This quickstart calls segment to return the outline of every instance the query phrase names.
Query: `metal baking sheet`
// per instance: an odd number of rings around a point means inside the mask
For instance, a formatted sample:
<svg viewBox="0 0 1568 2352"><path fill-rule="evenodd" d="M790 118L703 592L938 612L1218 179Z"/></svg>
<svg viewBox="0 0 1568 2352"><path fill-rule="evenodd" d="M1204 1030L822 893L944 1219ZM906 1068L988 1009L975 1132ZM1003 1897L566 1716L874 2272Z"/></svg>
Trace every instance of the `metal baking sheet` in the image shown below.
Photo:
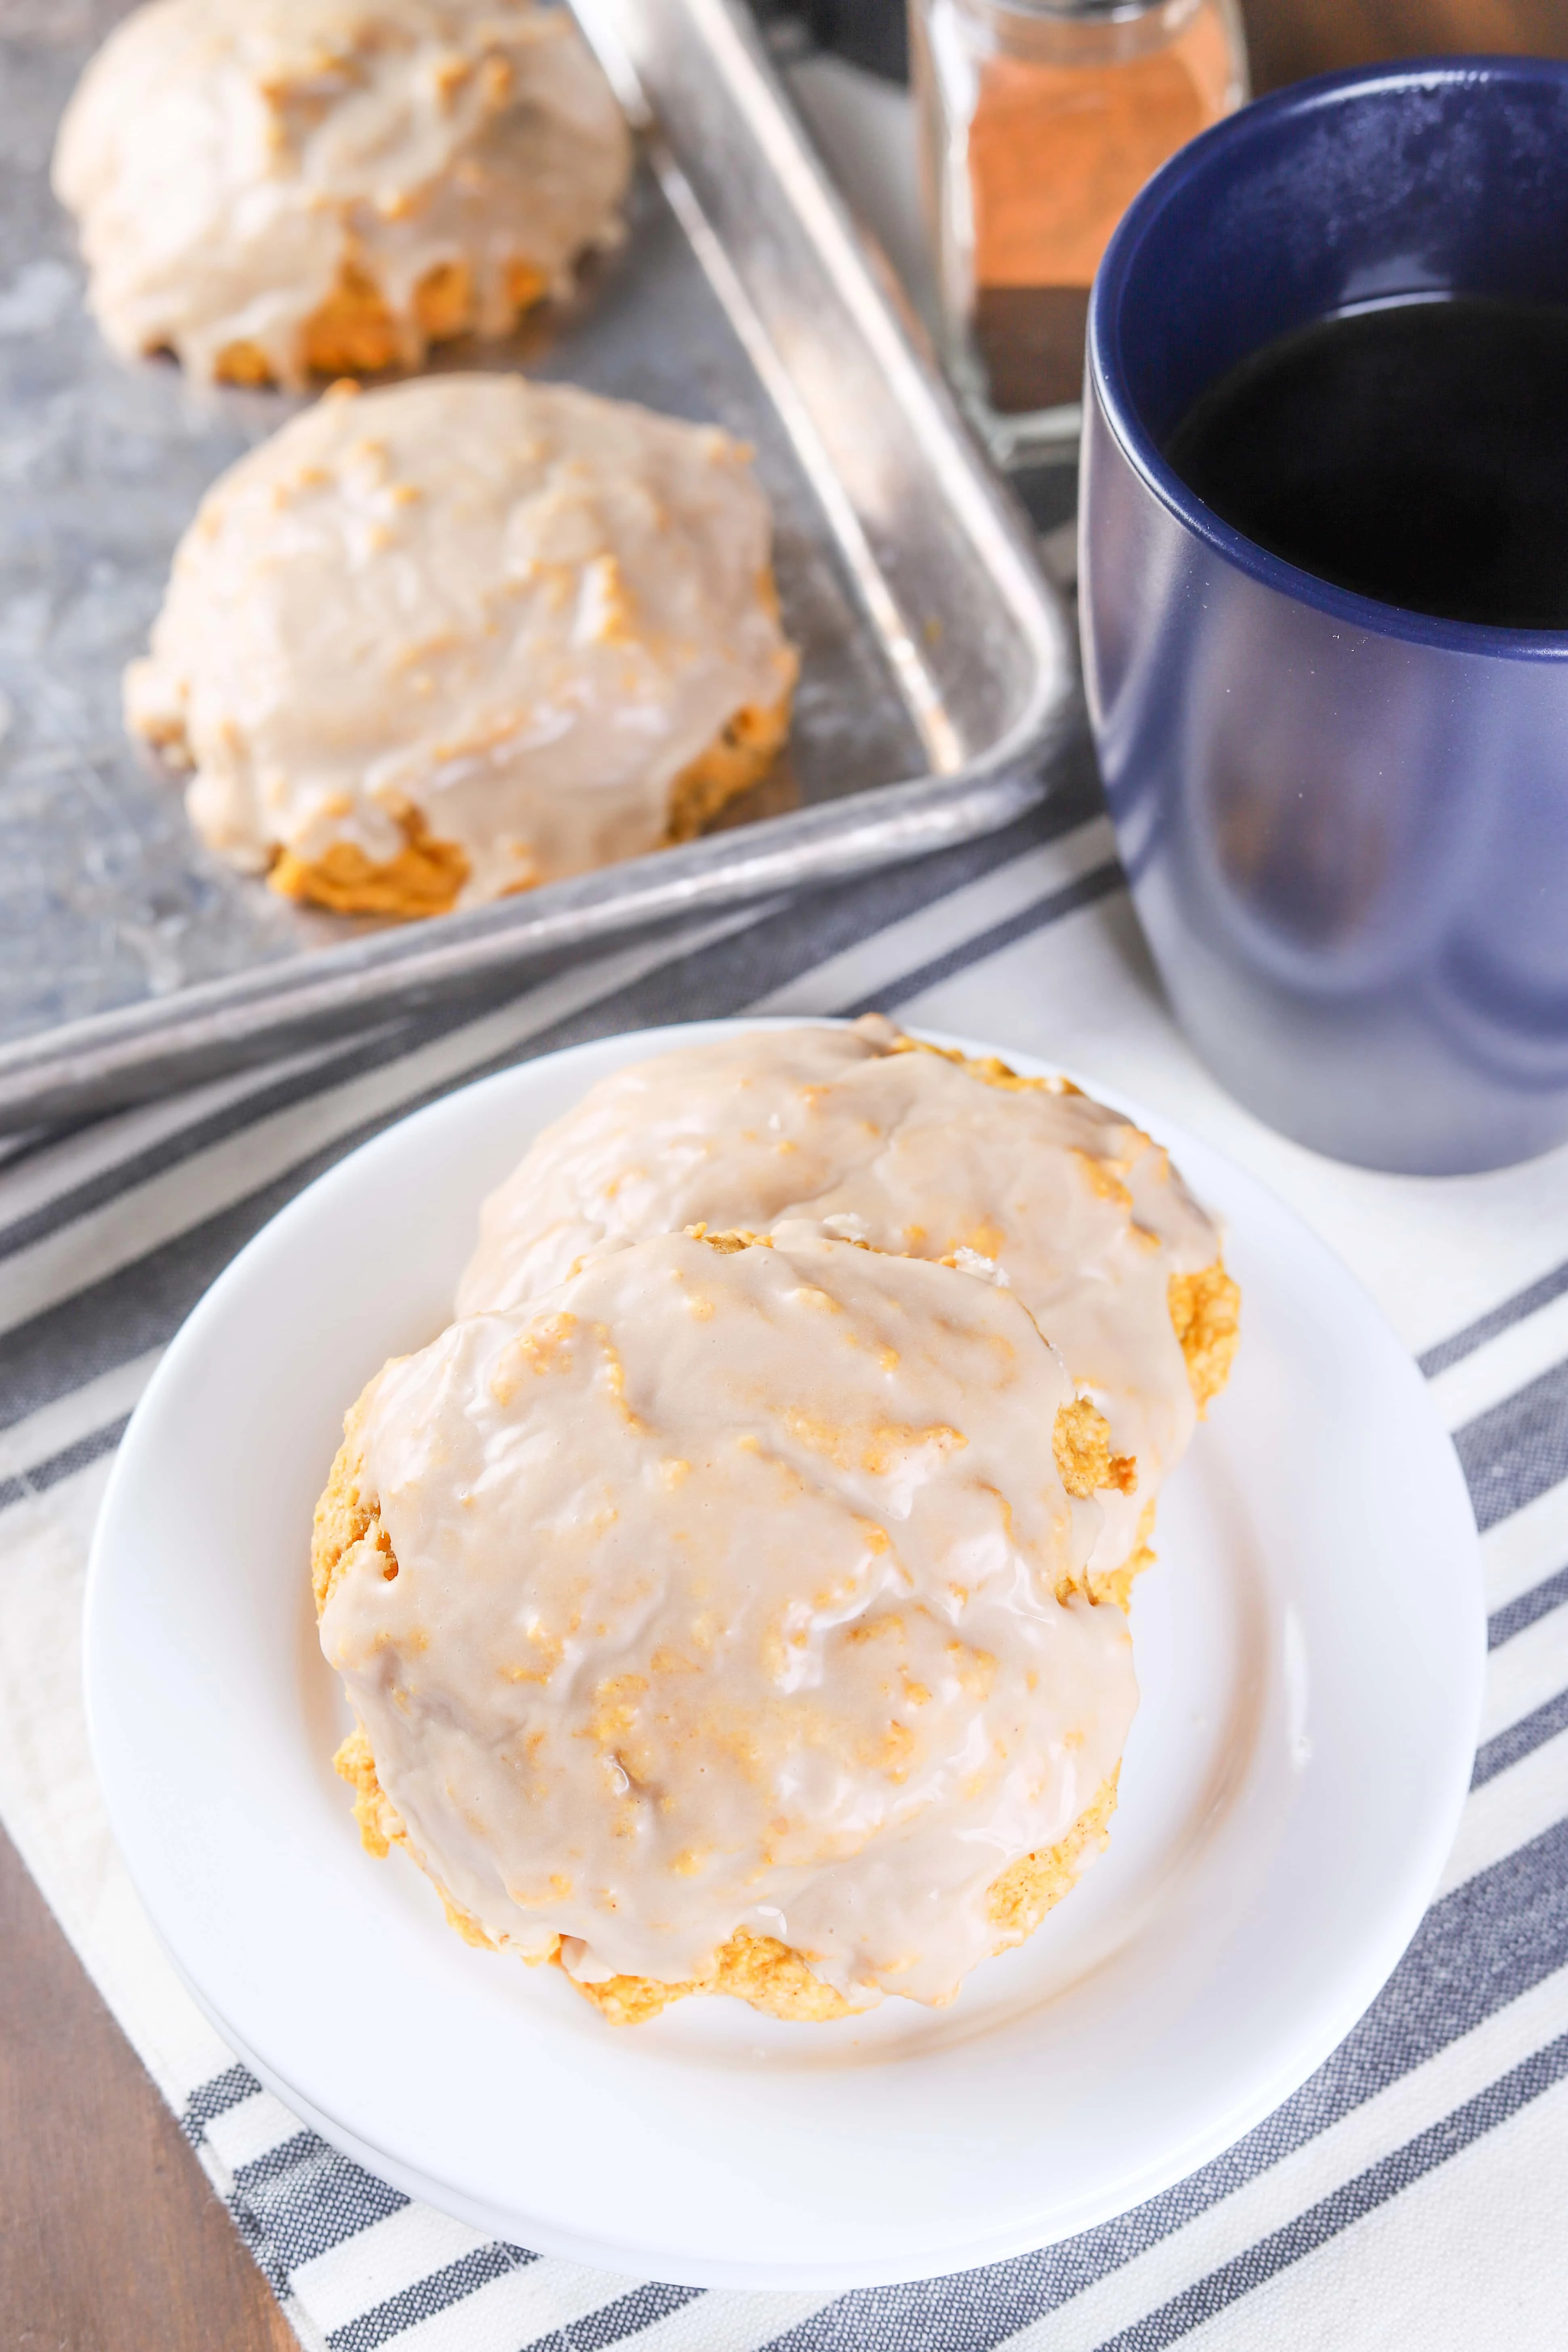
<svg viewBox="0 0 1568 2352"><path fill-rule="evenodd" d="M163 361L127 368L107 352L85 311L73 237L47 185L55 126L83 61L125 8L122 0L2 0L0 15L0 1128L16 1129L103 1108L396 1014L443 995L501 985L531 959L640 926L917 855L1004 824L1040 793L1080 719L1067 623L1011 505L974 450L818 163L748 23L731 0L585 0L578 11L644 136L625 245L590 270L577 296L500 346L448 345L437 365L516 367L724 425L752 442L776 514L780 600L804 663L786 762L708 838L464 914L390 926L296 907L210 856L185 827L179 789L132 749L120 724L120 673L145 643L177 541L211 479L298 405L281 394L202 389Z"/></svg>

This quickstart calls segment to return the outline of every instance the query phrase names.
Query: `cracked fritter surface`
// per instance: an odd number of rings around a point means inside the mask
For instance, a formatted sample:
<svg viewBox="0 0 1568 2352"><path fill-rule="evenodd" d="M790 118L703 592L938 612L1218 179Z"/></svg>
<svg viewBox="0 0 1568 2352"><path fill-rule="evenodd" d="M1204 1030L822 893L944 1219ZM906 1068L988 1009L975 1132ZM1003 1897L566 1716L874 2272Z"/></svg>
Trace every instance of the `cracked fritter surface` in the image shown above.
<svg viewBox="0 0 1568 2352"><path fill-rule="evenodd" d="M301 387L309 376L418 366L429 344L466 331L504 335L523 309L568 283L575 257L614 238L631 161L630 141L613 93L567 11L519 0L153 0L127 16L89 63L63 121L53 165L56 191L80 225L92 308L108 340L128 357L170 349L195 376Z"/></svg>
<svg viewBox="0 0 1568 2352"><path fill-rule="evenodd" d="M1122 1613L1089 1597L1082 1570L1112 1465L1100 1424L1016 1300L973 1275L808 1235L658 1237L592 1267L530 1310L471 1318L417 1357L387 1366L355 1408L317 1516L312 1568L324 1641L362 1719L339 1758L370 1850L401 1843L434 1879L462 1933L561 1966L608 2017L627 2022L691 1991L731 1991L778 2015L826 2020L891 1990L940 2001L975 1961L1029 1933L1102 1842L1133 1692Z"/></svg>
<svg viewBox="0 0 1568 2352"><path fill-rule="evenodd" d="M720 431L520 376L449 374L362 393L338 385L219 478L182 541L148 655L125 673L127 723L192 778L185 799L193 825L216 852L283 892L344 912L419 916L468 907L648 852L695 832L766 772L786 736L797 659L781 629L771 567L772 513L742 446Z"/></svg>
<svg viewBox="0 0 1568 2352"><path fill-rule="evenodd" d="M972 1057L907 1036L874 1014L847 1029L807 1025L731 1032L614 1072L540 1137L482 1210L479 1244L458 1286L458 1311L515 1304L555 1282L598 1252L692 1223L765 1231L792 1221L979 1273L1010 1286L1066 1360L1079 1391L1105 1417L1110 1458L1134 1463L1109 1498L1091 1573L1099 1589L1121 1591L1149 1556L1150 1507L1226 1376L1237 1333L1238 1292L1222 1260L1220 1234L1156 1141L1067 1082L1021 1076L996 1057Z"/></svg>

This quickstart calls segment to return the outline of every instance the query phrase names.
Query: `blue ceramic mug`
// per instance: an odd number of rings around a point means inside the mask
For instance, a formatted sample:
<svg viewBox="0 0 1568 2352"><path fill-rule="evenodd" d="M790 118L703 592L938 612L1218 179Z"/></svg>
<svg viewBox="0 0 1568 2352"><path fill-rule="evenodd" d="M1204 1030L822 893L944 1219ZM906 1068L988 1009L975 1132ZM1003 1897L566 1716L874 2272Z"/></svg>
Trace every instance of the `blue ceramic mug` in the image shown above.
<svg viewBox="0 0 1568 2352"><path fill-rule="evenodd" d="M1266 342L1317 319L1386 298L1453 292L1568 305L1568 63L1463 58L1336 75L1286 89L1233 116L1173 157L1133 202L1105 256L1091 299L1084 436L1080 598L1089 709L1112 816L1140 916L1179 1019L1222 1082L1268 1122L1320 1151L1379 1168L1436 1175L1505 1165L1568 1139L1568 633L1497 628L1419 615L1323 583L1247 540L1188 490L1161 448L1199 392Z"/></svg>

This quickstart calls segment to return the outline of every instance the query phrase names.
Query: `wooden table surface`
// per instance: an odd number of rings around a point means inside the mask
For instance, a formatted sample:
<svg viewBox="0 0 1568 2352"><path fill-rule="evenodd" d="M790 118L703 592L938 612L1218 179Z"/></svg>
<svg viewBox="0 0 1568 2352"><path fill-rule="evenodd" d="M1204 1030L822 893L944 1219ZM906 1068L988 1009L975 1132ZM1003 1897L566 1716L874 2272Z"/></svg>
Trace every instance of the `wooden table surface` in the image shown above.
<svg viewBox="0 0 1568 2352"><path fill-rule="evenodd" d="M90 1984L9 1843L0 1832L0 2352L289 2352L296 2341L159 2096ZM1566 0L1242 0L1258 91L1308 74L1404 55L1463 50L1568 55Z"/></svg>
<svg viewBox="0 0 1568 2352"><path fill-rule="evenodd" d="M1562 0L1242 0L1257 94L1314 73L1402 57L1461 51L1568 57L1568 9Z"/></svg>

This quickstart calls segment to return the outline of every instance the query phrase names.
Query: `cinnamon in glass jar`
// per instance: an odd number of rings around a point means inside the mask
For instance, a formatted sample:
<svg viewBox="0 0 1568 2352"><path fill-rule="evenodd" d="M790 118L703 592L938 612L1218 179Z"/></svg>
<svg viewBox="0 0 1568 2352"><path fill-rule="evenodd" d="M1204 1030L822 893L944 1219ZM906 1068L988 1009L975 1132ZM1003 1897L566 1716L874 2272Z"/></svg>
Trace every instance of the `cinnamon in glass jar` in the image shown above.
<svg viewBox="0 0 1568 2352"><path fill-rule="evenodd" d="M1110 235L1136 191L1175 150L1243 101L1247 94L1247 58L1235 0L910 0L912 71L920 121L923 186L939 278L946 362L999 455L1076 434L1089 285Z"/></svg>

